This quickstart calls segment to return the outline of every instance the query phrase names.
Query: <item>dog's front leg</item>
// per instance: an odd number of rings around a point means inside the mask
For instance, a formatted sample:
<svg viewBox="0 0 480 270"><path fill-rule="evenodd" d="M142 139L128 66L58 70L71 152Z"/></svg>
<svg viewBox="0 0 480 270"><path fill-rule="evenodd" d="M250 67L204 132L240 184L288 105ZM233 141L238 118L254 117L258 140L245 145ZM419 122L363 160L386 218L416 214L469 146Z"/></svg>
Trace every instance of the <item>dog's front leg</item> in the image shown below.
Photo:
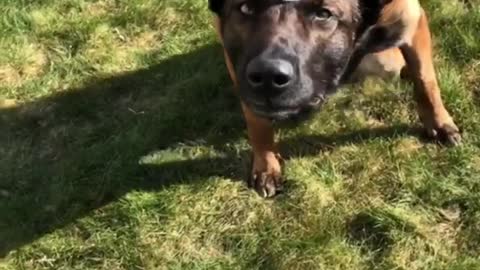
<svg viewBox="0 0 480 270"><path fill-rule="evenodd" d="M260 195L266 198L272 197L278 193L282 188L282 181L280 160L281 159L276 148L274 136L274 129L271 122L266 119L258 117L244 104L242 102L242 108L247 127L249 142L253 150L253 161L251 174L249 175L248 184L251 187L255 188ZM236 89L238 87L237 80L232 63L231 62L226 51L224 51L225 61L231 78Z"/></svg>
<svg viewBox="0 0 480 270"><path fill-rule="evenodd" d="M265 198L275 196L282 187L282 181L280 159L274 140L274 130L270 121L256 116L242 103L242 107L247 126L249 141L253 150L253 158L252 171L248 181L250 187L254 187L259 194Z"/></svg>
<svg viewBox="0 0 480 270"><path fill-rule="evenodd" d="M460 143L461 137L459 130L444 105L441 97L432 58L432 52L431 37L427 17L423 11L416 30L411 42L404 44L400 48L406 61L409 74L414 83L415 95L418 105L418 109L419 115L429 135L435 138L445 140L455 145Z"/></svg>
<svg viewBox="0 0 480 270"><path fill-rule="evenodd" d="M255 188L260 195L266 198L272 197L278 193L282 188L281 166L280 163L281 158L277 151L274 139L274 129L271 122L266 119L257 117L246 105L242 103L242 108L247 127L249 142L253 150L253 161L251 174L249 175L248 186ZM239 87L233 65L227 52L224 49L224 55L225 61L229 74L234 85L235 91ZM215 27L220 40L223 41L221 30L220 20L216 16L215 23Z"/></svg>

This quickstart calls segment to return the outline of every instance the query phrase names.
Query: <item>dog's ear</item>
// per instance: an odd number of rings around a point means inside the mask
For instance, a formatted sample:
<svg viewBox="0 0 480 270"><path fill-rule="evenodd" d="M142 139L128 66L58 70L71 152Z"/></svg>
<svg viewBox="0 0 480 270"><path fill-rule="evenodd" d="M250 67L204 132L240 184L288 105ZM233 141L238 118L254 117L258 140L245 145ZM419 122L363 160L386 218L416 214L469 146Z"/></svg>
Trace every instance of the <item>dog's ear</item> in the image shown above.
<svg viewBox="0 0 480 270"><path fill-rule="evenodd" d="M225 0L209 0L208 3L209 9L215 13L219 15L220 15L221 11L222 12Z"/></svg>

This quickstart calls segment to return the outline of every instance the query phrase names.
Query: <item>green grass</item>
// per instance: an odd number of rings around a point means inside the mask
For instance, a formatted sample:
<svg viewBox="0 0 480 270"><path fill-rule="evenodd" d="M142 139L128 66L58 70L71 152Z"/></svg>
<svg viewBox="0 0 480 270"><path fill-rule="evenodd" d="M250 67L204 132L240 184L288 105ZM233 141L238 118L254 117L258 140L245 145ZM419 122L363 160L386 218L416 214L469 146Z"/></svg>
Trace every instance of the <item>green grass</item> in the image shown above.
<svg viewBox="0 0 480 270"><path fill-rule="evenodd" d="M464 132L465 143L457 148L444 147L424 140L421 136L410 87L402 82L387 83L371 80L356 88L343 90L311 121L297 128L279 130L278 137L286 158L287 191L273 200L262 200L242 182L249 170L250 155L238 102L233 94L204 0L75 0L65 1L43 0L4 0L0 7L0 205L0 269L373 269L480 269L480 19L479 2L431 0L422 1L429 13L435 38L436 62L445 102Z"/></svg>

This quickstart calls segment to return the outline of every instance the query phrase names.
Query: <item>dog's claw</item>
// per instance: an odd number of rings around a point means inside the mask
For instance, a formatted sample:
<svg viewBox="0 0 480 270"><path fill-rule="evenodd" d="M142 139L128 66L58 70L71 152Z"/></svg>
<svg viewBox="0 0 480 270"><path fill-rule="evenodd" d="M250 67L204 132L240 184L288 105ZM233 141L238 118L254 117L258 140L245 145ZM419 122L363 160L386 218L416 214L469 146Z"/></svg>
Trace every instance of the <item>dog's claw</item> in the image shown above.
<svg viewBox="0 0 480 270"><path fill-rule="evenodd" d="M457 146L461 144L462 142L462 136L460 130L454 125L448 124L446 124L439 128L428 130L428 135L433 138L439 141L439 142L443 142L453 146Z"/></svg>
<svg viewBox="0 0 480 270"><path fill-rule="evenodd" d="M273 174L263 172L258 172L253 174L249 182L249 187L254 187L258 194L264 198L271 198L278 194L282 189L282 181L281 176Z"/></svg>
<svg viewBox="0 0 480 270"><path fill-rule="evenodd" d="M248 186L249 188L253 188L256 187L255 183L256 183L258 178L258 174L255 173L251 175L251 176L248 180Z"/></svg>
<svg viewBox="0 0 480 270"><path fill-rule="evenodd" d="M461 144L462 140L462 138L460 130L455 126L448 125L444 125L442 129L439 130L439 136L442 141L445 141L454 146L457 146Z"/></svg>

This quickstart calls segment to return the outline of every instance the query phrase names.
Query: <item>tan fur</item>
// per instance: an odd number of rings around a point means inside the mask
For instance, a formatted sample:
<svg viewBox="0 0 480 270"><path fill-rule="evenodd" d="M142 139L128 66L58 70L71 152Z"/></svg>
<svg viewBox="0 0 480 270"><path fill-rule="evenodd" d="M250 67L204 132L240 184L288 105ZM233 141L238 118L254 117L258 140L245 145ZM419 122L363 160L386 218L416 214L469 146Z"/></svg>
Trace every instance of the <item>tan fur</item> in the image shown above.
<svg viewBox="0 0 480 270"><path fill-rule="evenodd" d="M401 40L406 43L411 43L413 36L416 32L418 23L422 14L422 9L418 0L394 0L385 6L382 11L379 19L377 24L384 26L391 31L397 31L402 28L402 36Z"/></svg>
<svg viewBox="0 0 480 270"><path fill-rule="evenodd" d="M374 76L379 77L385 79L389 79L393 77L399 76L406 64L403 56L401 52L398 48L393 48L387 50L376 53L369 54L363 59L354 75L353 74L354 81L361 80L368 76Z"/></svg>
<svg viewBox="0 0 480 270"><path fill-rule="evenodd" d="M423 122L426 129L429 134L434 137L439 136L446 136L449 142L456 144L460 142L461 138L459 131L452 118L444 106L441 96L435 72L432 56L432 48L430 32L426 15L422 11L422 15L417 25L416 31L412 38L411 42L400 47L406 61L410 76L414 83L415 94L417 99L419 116Z"/></svg>

